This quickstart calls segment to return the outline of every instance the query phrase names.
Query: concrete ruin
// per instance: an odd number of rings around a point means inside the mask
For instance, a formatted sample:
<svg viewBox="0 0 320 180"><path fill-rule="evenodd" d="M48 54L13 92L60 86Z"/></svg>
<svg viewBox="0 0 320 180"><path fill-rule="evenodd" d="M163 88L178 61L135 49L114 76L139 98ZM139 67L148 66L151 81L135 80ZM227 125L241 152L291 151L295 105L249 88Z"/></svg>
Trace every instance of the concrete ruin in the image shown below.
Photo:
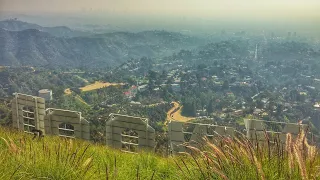
<svg viewBox="0 0 320 180"><path fill-rule="evenodd" d="M235 134L235 129L231 127L213 125L209 124L191 123L186 123L174 121L170 121L168 124L169 147L170 149L173 153L180 152L185 152L186 150L185 146L182 145L186 143L194 147L200 147L204 137L211 139L215 137L226 136L233 137Z"/></svg>
<svg viewBox="0 0 320 180"><path fill-rule="evenodd" d="M247 133L246 135L248 139L258 141L266 141L266 135L267 133L269 139L279 138L280 142L284 143L286 140L286 134L291 133L294 139L302 130L306 130L308 126L304 124L288 123L279 122L267 121L259 120L245 119L244 122L245 122L245 126Z"/></svg>
<svg viewBox="0 0 320 180"><path fill-rule="evenodd" d="M14 98L11 102L13 127L25 132L30 133L31 133L32 130L37 129L42 131L45 133L44 127L45 107L45 99L39 97L33 96L18 93L14 93Z"/></svg>
<svg viewBox="0 0 320 180"><path fill-rule="evenodd" d="M77 138L86 140L90 140L90 123L81 116L81 112L58 109L57 109L50 108L46 110L45 123L45 132L48 134L56 135L58 136L70 138Z"/></svg>
<svg viewBox="0 0 320 180"><path fill-rule="evenodd" d="M136 152L141 149L146 150L153 150L155 143L155 131L148 123L148 119L145 118L129 116L117 114L110 114L108 120L106 124L106 144L112 147L120 149L126 152Z"/></svg>
<svg viewBox="0 0 320 180"><path fill-rule="evenodd" d="M48 134L71 138L77 138L86 140L90 140L90 123L82 117L81 112L50 108L45 110L45 98L16 93L11 103L12 107L12 113L13 127L28 133L35 129L41 130L44 134ZM137 152L140 150L153 150L155 145L155 131L148 123L148 119L144 118L117 114L110 114L106 126L106 144L112 147L120 149L125 152ZM169 121L168 126L169 150L173 152L185 152L186 148L182 145L187 143L195 147L200 147L204 137L211 139L215 138L218 142L221 136L230 137L234 137L236 133L234 127L219 126L210 124L192 123L188 123L173 121ZM265 133L268 134L269 139L279 138L281 142L285 142L287 133L291 133L294 138L303 130L306 130L308 126L304 124L285 123L259 120L245 119L246 137L253 141L266 141Z"/></svg>
<svg viewBox="0 0 320 180"><path fill-rule="evenodd" d="M58 136L70 138L77 138L86 140L90 140L90 126L89 122L82 117L80 112L58 109L48 108L50 109L45 109L45 99L40 97L28 95L18 93L14 93L15 97L11 102L12 112L13 127L19 130L23 131L27 133L32 133L32 130L41 130L45 134L57 135Z"/></svg>

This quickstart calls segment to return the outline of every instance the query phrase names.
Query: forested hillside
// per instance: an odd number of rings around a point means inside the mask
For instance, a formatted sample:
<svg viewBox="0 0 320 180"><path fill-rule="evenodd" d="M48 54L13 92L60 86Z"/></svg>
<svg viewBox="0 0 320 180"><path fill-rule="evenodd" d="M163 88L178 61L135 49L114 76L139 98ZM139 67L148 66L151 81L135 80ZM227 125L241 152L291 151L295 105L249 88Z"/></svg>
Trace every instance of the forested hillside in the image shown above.
<svg viewBox="0 0 320 180"><path fill-rule="evenodd" d="M84 36L92 34L90 33L81 31L73 30L68 27L64 26L46 27L41 26L37 24L30 23L21 21L16 19L10 19L6 20L0 21L0 28L11 31L21 31L29 29L36 29L45 32L49 33L54 36L61 37L69 37Z"/></svg>
<svg viewBox="0 0 320 180"><path fill-rule="evenodd" d="M19 31L11 31L0 28L0 65L5 66L35 66L58 67L68 67L77 68L82 67L99 69L98 68L114 67L132 58L139 58L144 56L151 57L160 57L164 55L168 55L183 48L192 48L201 43L199 39L187 36L181 34L162 31L149 31L138 33L112 33L97 35L82 37L67 38L54 36L46 32L41 31L37 29L30 29Z"/></svg>

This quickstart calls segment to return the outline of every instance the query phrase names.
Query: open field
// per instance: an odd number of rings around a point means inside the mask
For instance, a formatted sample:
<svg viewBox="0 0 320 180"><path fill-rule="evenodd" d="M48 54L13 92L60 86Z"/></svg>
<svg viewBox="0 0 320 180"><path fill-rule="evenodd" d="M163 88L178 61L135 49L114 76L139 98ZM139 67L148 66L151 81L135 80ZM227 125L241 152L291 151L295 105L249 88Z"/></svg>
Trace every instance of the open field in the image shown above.
<svg viewBox="0 0 320 180"><path fill-rule="evenodd" d="M88 85L84 87L78 88L82 91L85 92L94 90L107 87L112 86L120 86L125 84L121 83L112 83L96 81L95 83ZM70 95L72 94L72 90L69 88L68 88L64 90L64 94L66 95ZM78 94L76 97L77 101L78 100L82 103L86 105L88 105ZM84 78L83 80L85 80Z"/></svg>
<svg viewBox="0 0 320 180"><path fill-rule="evenodd" d="M78 88L82 91L87 92L85 91L90 91L98 89L107 87L112 86L120 86L125 84L121 83L112 83L106 82L96 81L95 83L88 85L84 87Z"/></svg>
<svg viewBox="0 0 320 180"><path fill-rule="evenodd" d="M94 90L107 87L112 86L121 86L125 84L123 83L112 83L106 82L96 81L95 83L79 88L81 91L85 92ZM73 91L69 88L68 88L64 90L64 92L66 95L70 95L72 92Z"/></svg>

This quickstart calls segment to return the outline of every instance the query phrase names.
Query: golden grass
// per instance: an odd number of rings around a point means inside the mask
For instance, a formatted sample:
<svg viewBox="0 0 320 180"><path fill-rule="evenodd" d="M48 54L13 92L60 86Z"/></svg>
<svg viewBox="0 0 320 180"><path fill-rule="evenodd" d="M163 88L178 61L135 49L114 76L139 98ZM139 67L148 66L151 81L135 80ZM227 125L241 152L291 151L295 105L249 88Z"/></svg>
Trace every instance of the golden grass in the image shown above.
<svg viewBox="0 0 320 180"><path fill-rule="evenodd" d="M112 86L122 86L125 84L123 83L112 83L106 82L96 81L95 83L79 88L82 92L86 92L98 89L107 87ZM72 90L69 88L68 88L64 90L65 95L70 95L72 94Z"/></svg>
<svg viewBox="0 0 320 180"><path fill-rule="evenodd" d="M269 179L303 179L320 179L320 161L319 150L314 145L310 145L306 139L304 132L301 132L297 138L293 138L291 134L288 134L285 144L281 144L280 139L269 140L272 138L267 138L267 142L261 142L251 141L243 135L234 138L226 137L221 137L210 140L206 138L204 139L204 143L199 144L195 147L185 144L186 149L188 149L188 153L182 153L181 162L176 162L182 175L187 179L191 179L194 174L190 173L190 168L194 168L197 177L202 176L202 179L262 179L260 180ZM188 159L192 159L189 163L185 163Z"/></svg>
<svg viewBox="0 0 320 180"><path fill-rule="evenodd" d="M290 135L287 136L286 144L282 144L276 139L264 144L270 147L264 148L263 144L255 143L247 139L244 135L232 138L220 136L214 139L204 139L203 144L199 144L195 147L188 144L184 144L188 152L186 153L180 153L176 156L166 158L155 155L157 154L139 151L139 154L132 154L126 153L101 145L79 140L59 138L60 137L46 136L40 140L32 140L32 135L24 133L20 133L11 129L0 127L0 170L0 179L84 179L167 179L173 180L188 179L190 180L201 179L205 180L210 179L255 179L259 180L270 179L274 180L283 179L320 179L320 160L319 151L314 145L309 145L303 134L299 134L298 138L294 138ZM292 155L290 162L288 164L288 158Z"/></svg>
<svg viewBox="0 0 320 180"><path fill-rule="evenodd" d="M98 89L107 87L112 86L121 86L125 84L123 83L112 83L106 82L96 81L95 83L88 85L84 87L79 88L80 90L84 92L89 91L95 90Z"/></svg>
<svg viewBox="0 0 320 180"><path fill-rule="evenodd" d="M177 180L182 179L176 173L176 167L171 159L161 157L149 152L145 152L141 149L139 154L131 154L122 152L103 145L94 144L89 142L75 139L66 139L48 135L41 139L32 140L32 135L16 131L11 129L0 127L0 170L0 179L20 179L24 180L31 179L60 179L69 180L80 179L84 180L99 179L116 179L120 180L133 179L168 179Z"/></svg>

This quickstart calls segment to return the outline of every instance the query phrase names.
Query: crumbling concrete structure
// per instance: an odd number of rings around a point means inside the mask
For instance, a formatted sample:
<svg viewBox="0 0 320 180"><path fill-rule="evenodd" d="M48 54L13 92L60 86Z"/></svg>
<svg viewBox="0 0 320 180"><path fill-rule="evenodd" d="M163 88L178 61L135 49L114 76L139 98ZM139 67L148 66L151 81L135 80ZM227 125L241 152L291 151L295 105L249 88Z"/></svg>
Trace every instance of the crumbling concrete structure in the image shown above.
<svg viewBox="0 0 320 180"><path fill-rule="evenodd" d="M40 130L45 134L50 134L70 138L77 138L86 140L90 140L90 123L82 117L81 112L50 108L45 110L45 98L16 93L11 103L12 107L12 113L13 127L25 132L30 133L35 129ZM140 149L154 149L155 143L155 131L148 123L148 119L144 118L117 114L110 114L106 126L106 144L115 148L119 148L126 152L136 152ZM233 137L237 133L233 127L219 126L210 124L192 123L188 123L173 121L169 121L168 126L169 150L173 152L185 152L186 148L182 145L186 143L192 146L197 147L201 147L204 137L210 139L214 138L217 142L221 136ZM308 126L304 124L285 123L257 120L245 119L246 137L253 141L265 141L267 137L270 139L278 138L283 144L286 140L286 134L289 133L295 138L302 130L306 130Z"/></svg>
<svg viewBox="0 0 320 180"><path fill-rule="evenodd" d="M267 133L269 139L273 140L275 138L279 138L281 142L285 143L286 139L286 134L288 133L292 134L293 138L295 138L302 130L306 130L308 126L304 124L287 123L279 122L268 121L258 120L246 119L244 120L247 133L247 138L251 140L264 141L267 139L266 135Z"/></svg>
<svg viewBox="0 0 320 180"><path fill-rule="evenodd" d="M39 97L33 96L18 93L14 93L14 98L11 102L13 127L28 133L31 133L32 130L37 129L42 131L45 132L44 129L45 106L45 99Z"/></svg>
<svg viewBox="0 0 320 180"><path fill-rule="evenodd" d="M126 152L136 152L140 149L153 149L155 145L155 131L148 123L148 119L137 117L123 115L117 114L110 114L108 121L106 124L106 144L115 148L121 149Z"/></svg>
<svg viewBox="0 0 320 180"><path fill-rule="evenodd" d="M41 130L44 134L48 134L71 138L77 138L86 140L90 140L90 126L89 122L82 117L80 112L58 109L45 109L45 99L40 97L28 95L18 93L14 93L15 97L11 102L12 112L13 127L28 133L32 133L32 130Z"/></svg>
<svg viewBox="0 0 320 180"><path fill-rule="evenodd" d="M186 123L174 121L170 121L168 124L169 147L172 152L184 152L186 151L185 146L183 146L184 143L188 143L190 145L194 147L200 147L204 137L206 137L209 139L216 137L224 136L228 136L233 137L235 134L235 129L231 127L213 125L209 124L191 123Z"/></svg>
<svg viewBox="0 0 320 180"><path fill-rule="evenodd" d="M45 123L45 132L48 134L56 135L58 136L72 138L77 138L86 140L90 140L90 125L88 121L84 119L81 115L81 112L58 109L57 109L50 108L46 110Z"/></svg>

